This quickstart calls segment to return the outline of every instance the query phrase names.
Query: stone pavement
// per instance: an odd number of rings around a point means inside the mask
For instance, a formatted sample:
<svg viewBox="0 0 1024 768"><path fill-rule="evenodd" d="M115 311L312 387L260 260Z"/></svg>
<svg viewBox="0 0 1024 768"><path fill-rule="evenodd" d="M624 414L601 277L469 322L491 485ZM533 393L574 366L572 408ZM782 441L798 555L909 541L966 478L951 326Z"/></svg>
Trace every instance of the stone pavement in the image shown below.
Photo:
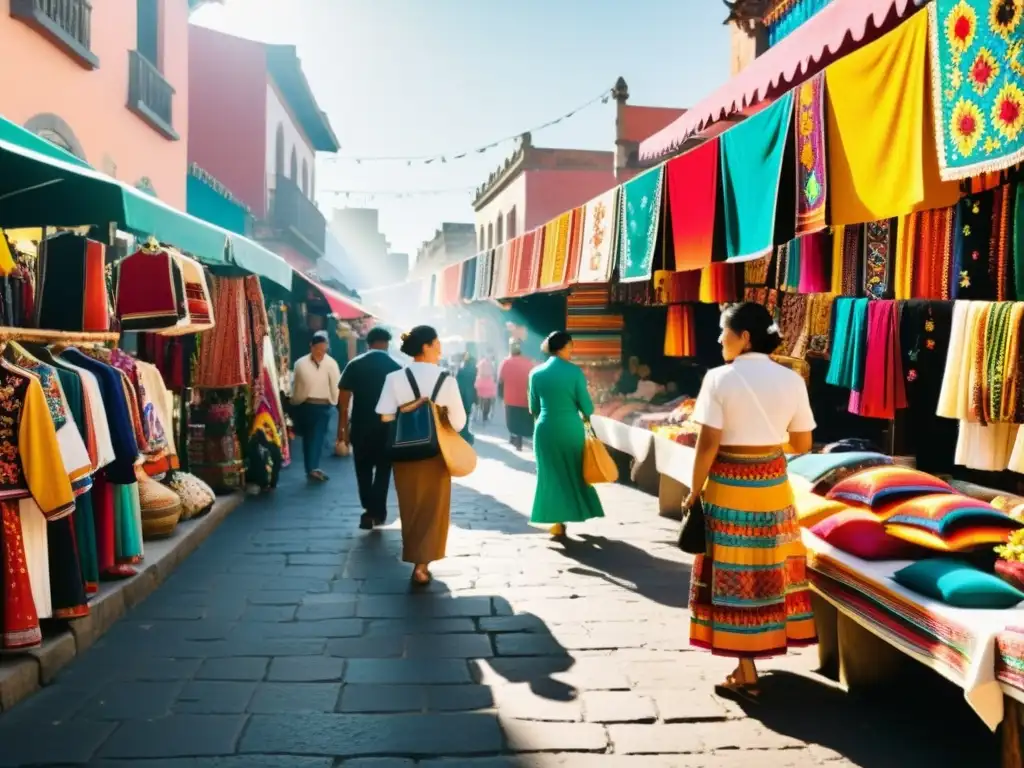
<svg viewBox="0 0 1024 768"><path fill-rule="evenodd" d="M656 517L656 500L623 486L600 488L608 518L573 527L565 545L527 524L534 482L532 455L514 453L498 437L479 438L480 469L455 487L448 559L434 565L435 582L426 592L410 592L397 523L371 533L357 530L359 512L350 460L331 459L332 482L311 488L293 468L273 495L250 500L230 517L161 587L39 693L0 717L0 766L138 766L142 768L511 768L786 768L867 766L871 768L981 768L997 765L994 739L968 711L959 692L934 679L921 691L885 701L855 701L813 673L814 650L767 662L761 704L746 709L713 696L712 687L732 668L730 662L687 648L688 559L672 546L677 524Z"/></svg>

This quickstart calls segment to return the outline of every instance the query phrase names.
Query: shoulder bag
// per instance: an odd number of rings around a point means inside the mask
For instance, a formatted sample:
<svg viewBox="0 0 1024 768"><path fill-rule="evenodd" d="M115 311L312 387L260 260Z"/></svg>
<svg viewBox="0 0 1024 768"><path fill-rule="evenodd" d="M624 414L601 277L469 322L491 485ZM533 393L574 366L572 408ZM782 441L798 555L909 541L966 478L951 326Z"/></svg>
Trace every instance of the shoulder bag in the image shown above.
<svg viewBox="0 0 1024 768"><path fill-rule="evenodd" d="M583 480L590 485L602 483L615 483L618 479L618 467L606 447L597 437L590 423L584 422L585 438L583 453Z"/></svg>
<svg viewBox="0 0 1024 768"><path fill-rule="evenodd" d="M415 399L404 405L400 406L395 418L391 423L389 432L388 449L389 458L394 462L419 461L434 458L440 454L433 402L436 398L444 381L448 374L443 371L439 376L430 398L424 398L421 394L412 371L406 367L405 372Z"/></svg>

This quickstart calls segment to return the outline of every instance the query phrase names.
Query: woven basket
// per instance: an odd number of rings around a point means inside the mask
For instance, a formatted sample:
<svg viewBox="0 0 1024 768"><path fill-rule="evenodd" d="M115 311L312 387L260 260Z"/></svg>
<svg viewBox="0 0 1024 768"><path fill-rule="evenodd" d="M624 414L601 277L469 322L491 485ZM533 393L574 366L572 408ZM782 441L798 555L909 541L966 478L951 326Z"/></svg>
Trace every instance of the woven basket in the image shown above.
<svg viewBox="0 0 1024 768"><path fill-rule="evenodd" d="M163 538L172 534L182 515L182 504L178 495L137 469L136 474L138 479L143 539Z"/></svg>

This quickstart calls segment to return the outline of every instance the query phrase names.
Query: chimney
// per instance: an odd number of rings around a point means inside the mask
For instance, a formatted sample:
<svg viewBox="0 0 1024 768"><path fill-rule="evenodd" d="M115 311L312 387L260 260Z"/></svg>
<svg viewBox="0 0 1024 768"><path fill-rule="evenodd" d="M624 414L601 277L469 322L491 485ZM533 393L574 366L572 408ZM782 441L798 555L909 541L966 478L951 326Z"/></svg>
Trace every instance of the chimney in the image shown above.
<svg viewBox="0 0 1024 768"><path fill-rule="evenodd" d="M612 95L616 103L616 111L615 128L616 132L615 149L615 172L616 178L620 178L622 174L629 166L631 156L638 151L638 143L627 139L625 135L625 113L629 96L628 86L624 78L620 76L617 80L612 91Z"/></svg>

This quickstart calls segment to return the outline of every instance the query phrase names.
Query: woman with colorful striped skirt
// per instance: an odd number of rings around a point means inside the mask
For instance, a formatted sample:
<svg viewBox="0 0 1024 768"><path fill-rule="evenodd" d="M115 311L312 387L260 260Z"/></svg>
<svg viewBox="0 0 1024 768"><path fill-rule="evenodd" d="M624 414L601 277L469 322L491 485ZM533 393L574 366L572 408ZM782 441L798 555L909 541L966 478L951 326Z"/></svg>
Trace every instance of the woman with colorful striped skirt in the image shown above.
<svg viewBox="0 0 1024 768"><path fill-rule="evenodd" d="M709 372L704 380L692 418L701 425L696 448L692 491L685 506L693 506L702 494L707 536L706 554L697 556L693 565L690 599L692 645L740 660L737 667L716 690L719 694L755 698L759 692L755 659L784 654L788 648L815 643L816 638L802 546L784 454L809 452L815 425L805 384L799 375L768 358L781 342L779 330L765 307L748 302L723 311L721 342L726 365Z"/></svg>

